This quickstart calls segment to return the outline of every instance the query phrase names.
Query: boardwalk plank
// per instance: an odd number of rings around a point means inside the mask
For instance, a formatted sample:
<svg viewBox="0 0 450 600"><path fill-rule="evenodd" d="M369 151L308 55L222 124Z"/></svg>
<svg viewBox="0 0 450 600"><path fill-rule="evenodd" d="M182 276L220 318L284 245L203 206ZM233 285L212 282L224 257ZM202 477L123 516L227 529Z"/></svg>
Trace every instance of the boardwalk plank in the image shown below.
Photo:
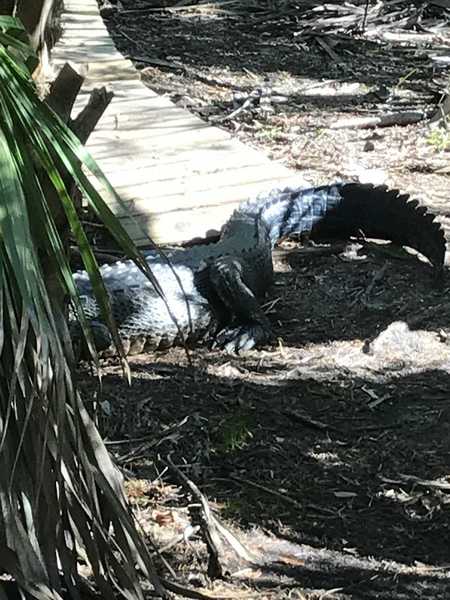
<svg viewBox="0 0 450 600"><path fill-rule="evenodd" d="M114 92L114 98L86 145L121 196L133 217L129 216L114 199L106 198L111 208L119 217L137 244L148 245L148 234L158 243L177 242L204 235L208 230L219 228L240 201L263 190L288 181L300 181L290 170L230 137L228 132L209 125L187 111L176 106L168 99L153 92L142 83L134 66L116 50L99 14L96 0L65 0L65 7L62 17L63 35L52 52L52 63L59 67L66 61L88 66L86 80L75 107L76 112L84 106L92 89L107 84Z"/></svg>

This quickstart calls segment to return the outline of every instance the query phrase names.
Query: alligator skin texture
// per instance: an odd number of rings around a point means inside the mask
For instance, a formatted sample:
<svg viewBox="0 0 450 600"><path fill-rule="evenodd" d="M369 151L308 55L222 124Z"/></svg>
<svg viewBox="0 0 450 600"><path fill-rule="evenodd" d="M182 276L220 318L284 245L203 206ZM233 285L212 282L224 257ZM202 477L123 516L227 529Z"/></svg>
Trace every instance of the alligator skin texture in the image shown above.
<svg viewBox="0 0 450 600"><path fill-rule="evenodd" d="M389 240L397 244L412 247L427 257L438 275L442 272L445 252L445 240L443 232L435 217L417 202L395 190L363 184L342 183L307 189L297 188L276 189L243 203L232 215L222 229L220 239L215 243L171 250L162 256L156 251L145 252L144 256L164 292L165 300L160 297L149 280L131 260L101 266L101 272L110 300L113 314L126 354L136 354L147 350L162 349L182 342L191 344L208 337L214 346L230 352L244 351L267 342L271 335L270 323L258 304L273 282L272 249L278 240L288 235L306 233L317 240L335 238L345 239L353 235ZM113 351L112 338L100 315L99 308L86 272L81 271L74 274L84 313L90 325L97 350L105 355ZM72 337L76 343L83 334L73 316Z"/></svg>

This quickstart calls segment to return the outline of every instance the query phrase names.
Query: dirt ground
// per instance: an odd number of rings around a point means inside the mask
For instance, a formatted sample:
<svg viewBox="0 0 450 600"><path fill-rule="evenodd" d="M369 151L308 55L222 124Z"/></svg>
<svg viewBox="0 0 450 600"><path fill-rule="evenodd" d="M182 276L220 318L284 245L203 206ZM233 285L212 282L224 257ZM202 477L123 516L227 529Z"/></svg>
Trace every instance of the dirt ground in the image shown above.
<svg viewBox="0 0 450 600"><path fill-rule="evenodd" d="M445 331L450 322L450 275L447 271L440 286L435 284L430 266L408 252L368 243L329 248L314 256L294 252L276 260L276 283L265 304L276 334L273 345L235 357L202 347L187 355L183 348L131 358L132 387L126 385L115 362L104 363L103 389L96 409L103 434L127 477L127 487L143 529L161 550L156 559L163 577L189 587L199 598L324 599L450 599L450 408L450 348ZM106 21L120 51L134 58L151 88L165 94L296 169L312 184L341 178L381 181L413 193L438 213L444 226L450 216L448 199L450 163L445 131L434 133L423 124L373 129L329 127L344 117L372 116L391 111L434 111L448 71L438 68L430 56L450 54L450 30L442 27L429 43L367 39L339 30L312 35L313 19L294 11L233 10L237 3L210 3L210 8L155 10L156 2L122 0L123 10L110 13ZM239 559L226 543L223 550L224 579L213 582L206 575L207 554L200 533L194 529L193 504L170 460L209 498L215 514L241 541L254 558L252 564ZM439 8L428 7L421 17L439 21ZM87 399L96 385L85 375L83 385ZM247 109L231 115L250 98ZM394 31L388 22L381 31Z"/></svg>

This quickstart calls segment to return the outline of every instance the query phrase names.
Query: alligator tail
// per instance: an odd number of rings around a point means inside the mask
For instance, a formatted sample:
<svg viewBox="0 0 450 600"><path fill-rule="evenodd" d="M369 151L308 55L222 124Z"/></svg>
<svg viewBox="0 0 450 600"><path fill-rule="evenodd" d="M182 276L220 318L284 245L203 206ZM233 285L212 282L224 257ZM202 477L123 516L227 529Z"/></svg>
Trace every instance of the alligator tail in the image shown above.
<svg viewBox="0 0 450 600"><path fill-rule="evenodd" d="M311 232L312 239L321 240L339 237L344 238L361 235L370 238L389 240L397 244L413 248L429 259L438 274L442 271L445 254L445 236L440 224L435 221L435 216L415 200L410 200L409 195L400 193L396 190L390 190L385 186L374 186L370 184L346 183L307 189L288 189L278 192L278 201L272 196L261 210L261 216L268 229L268 234L273 242L289 234Z"/></svg>
<svg viewBox="0 0 450 600"><path fill-rule="evenodd" d="M341 201L324 216L313 229L312 234L318 238L332 234L333 230L341 235L347 236L364 234L364 237L390 240L396 244L413 248L429 259L438 274L442 271L445 255L446 243L443 229L435 219L435 215L429 212L426 207L420 206L418 200L411 200L408 194L402 194L396 189L391 190L384 186L375 186L368 184L350 184L339 185Z"/></svg>

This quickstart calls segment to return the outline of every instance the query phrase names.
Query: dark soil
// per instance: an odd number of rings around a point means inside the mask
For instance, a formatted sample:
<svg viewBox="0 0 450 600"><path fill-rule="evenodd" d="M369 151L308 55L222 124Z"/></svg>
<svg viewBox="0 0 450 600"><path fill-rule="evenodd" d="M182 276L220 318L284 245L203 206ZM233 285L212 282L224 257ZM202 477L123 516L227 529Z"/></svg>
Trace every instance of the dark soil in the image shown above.
<svg viewBox="0 0 450 600"><path fill-rule="evenodd" d="M268 301L278 344L234 358L202 347L191 354L190 363L183 349L132 358L133 386L124 385L119 366L105 365L100 413L103 432L112 443L110 447L131 478L129 485L142 525L162 546L178 539L188 525L185 494L171 487L179 482L164 462L168 455L215 504L219 516L232 526L246 546L266 562L251 570L226 553L223 561L234 575L228 587L258 590L259 598L319 598L327 590L339 588L332 598L449 598L450 574L448 554L450 493L450 412L448 406L450 378L450 347L435 333L450 322L450 309L440 289L433 288L430 268L415 259L387 259L369 246L358 262L338 256L296 260L292 267L279 262L275 288ZM191 575L206 572L204 547L195 537L190 546L181 540L165 556L185 581L206 585L204 577Z"/></svg>
<svg viewBox="0 0 450 600"><path fill-rule="evenodd" d="M189 353L179 349L132 358L132 387L125 385L118 365L105 363L102 392L97 412L103 433L129 479L128 490L144 530L165 550L162 555L183 583L210 596L271 599L450 599L450 510L450 349L444 333L450 322L449 273L437 287L428 264L389 246L366 243L340 253L327 248L321 257L295 253L276 262L276 284L266 304L276 334L273 346L234 357L203 347ZM336 64L314 37L294 35L305 25L297 14L223 10L133 12L156 4L122 0L123 13L114 13L107 21L119 49L141 61L162 61L143 70L151 87L178 100L189 98L191 109L210 118L233 112L237 96L268 85L288 101L276 103L266 113L257 103L237 118L221 122L245 140L298 168L313 182L381 170L388 182L416 192L447 220L449 182L444 167L449 156L422 124L368 131L357 129L331 130L327 126L344 115L379 114L385 101L370 95L388 88L391 107L432 108L441 80L428 55L448 44L448 39L429 48L360 39L339 32L324 38L343 61ZM223 551L227 579L212 584L206 578L206 549L198 533L189 537L188 497L167 461L168 456L206 494L217 514L256 557L255 567L238 561L230 550ZM324 87L327 79L332 92L315 96L310 89ZM90 398L94 383L84 377L85 396ZM160 571L173 580L161 558Z"/></svg>

